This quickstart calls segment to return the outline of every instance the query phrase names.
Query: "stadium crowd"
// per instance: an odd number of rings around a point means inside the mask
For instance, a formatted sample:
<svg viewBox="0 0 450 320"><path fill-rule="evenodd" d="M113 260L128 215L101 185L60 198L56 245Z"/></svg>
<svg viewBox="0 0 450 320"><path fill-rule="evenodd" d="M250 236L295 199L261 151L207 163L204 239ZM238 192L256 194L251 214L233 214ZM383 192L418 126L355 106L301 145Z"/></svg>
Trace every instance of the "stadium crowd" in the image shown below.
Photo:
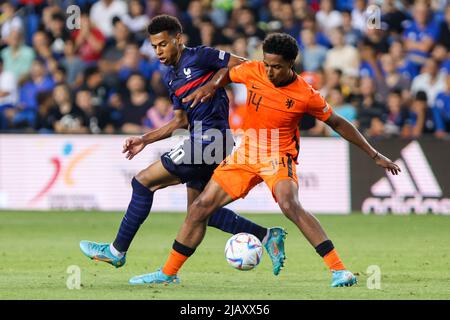
<svg viewBox="0 0 450 320"><path fill-rule="evenodd" d="M146 26L153 16L164 13L177 16L183 24L187 46L208 45L251 59L262 60L262 41L269 32L285 32L297 39L301 53L295 65L296 70L327 99L337 113L351 121L368 137L377 138L396 136L415 138L428 133L440 138L450 138L450 3L446 0L335 0L145 0L72 0L13 0L2 2L0 21L0 131L5 132L76 133L116 133L139 134L163 125L172 119L173 111L161 75L166 67L160 64L146 36ZM245 86L234 85L226 90L230 97L230 124L232 128L240 128L246 96ZM334 135L324 123L316 122L306 132L310 135ZM74 17L65 10L72 4L80 8L80 19L68 21ZM74 21L79 23L79 28L72 28Z"/></svg>

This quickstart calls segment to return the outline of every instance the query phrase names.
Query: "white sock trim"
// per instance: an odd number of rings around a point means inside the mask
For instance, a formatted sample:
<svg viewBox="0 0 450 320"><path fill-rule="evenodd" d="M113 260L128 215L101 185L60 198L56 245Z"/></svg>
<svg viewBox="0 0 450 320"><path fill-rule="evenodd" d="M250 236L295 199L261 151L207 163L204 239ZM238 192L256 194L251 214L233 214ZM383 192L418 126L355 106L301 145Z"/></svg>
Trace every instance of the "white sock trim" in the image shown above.
<svg viewBox="0 0 450 320"><path fill-rule="evenodd" d="M267 231L265 236L262 241L262 244L265 245L267 243L270 232L270 230L271 229L267 228Z"/></svg>
<svg viewBox="0 0 450 320"><path fill-rule="evenodd" d="M125 252L121 252L116 249L113 245L113 243L111 243L109 248L110 248L111 253L118 258L122 258L125 254Z"/></svg>

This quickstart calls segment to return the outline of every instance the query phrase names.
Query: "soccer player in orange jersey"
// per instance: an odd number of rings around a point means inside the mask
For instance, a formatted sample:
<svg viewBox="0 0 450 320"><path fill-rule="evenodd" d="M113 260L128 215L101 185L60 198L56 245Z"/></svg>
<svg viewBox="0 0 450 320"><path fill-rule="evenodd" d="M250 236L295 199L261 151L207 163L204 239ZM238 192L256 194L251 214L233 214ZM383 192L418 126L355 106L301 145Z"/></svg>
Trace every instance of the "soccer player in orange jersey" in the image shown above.
<svg viewBox="0 0 450 320"><path fill-rule="evenodd" d="M400 171L399 167L372 147L353 125L333 112L332 108L319 93L294 72L293 65L298 53L298 49L295 39L286 34L275 33L268 36L263 43L264 61L247 61L230 69L222 69L206 84L183 100L193 102L191 107L211 97L217 88L223 87L232 82L245 84L248 92L246 110L244 121L244 137L239 147L218 166L205 189L189 208L187 217L178 234L170 254L162 270L134 278L145 283L179 283L177 273L186 260L191 256L204 237L208 219L215 210L246 195L254 186L264 181L271 191L281 210L300 230L321 257L332 272L332 287L351 286L357 282L356 277L346 269L331 241L316 218L302 207L298 198L298 183L295 166L299 152L299 133L298 124L303 115L307 113L326 123L343 137L359 147L380 166L397 175Z"/></svg>

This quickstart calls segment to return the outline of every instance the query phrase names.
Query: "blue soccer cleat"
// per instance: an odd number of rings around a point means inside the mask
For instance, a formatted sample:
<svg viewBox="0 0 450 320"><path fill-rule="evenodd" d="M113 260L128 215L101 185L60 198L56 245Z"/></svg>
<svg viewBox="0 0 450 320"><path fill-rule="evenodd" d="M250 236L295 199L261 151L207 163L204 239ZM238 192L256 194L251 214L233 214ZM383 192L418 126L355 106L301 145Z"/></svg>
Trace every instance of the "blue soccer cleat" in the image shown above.
<svg viewBox="0 0 450 320"><path fill-rule="evenodd" d="M264 245L272 261L273 267L273 271L274 275L278 275L280 271L284 265L284 260L286 259L284 245L284 241L286 237L287 233L283 228L279 227L269 228L269 234L267 242Z"/></svg>
<svg viewBox="0 0 450 320"><path fill-rule="evenodd" d="M117 257L111 253L110 248L110 243L97 243L89 241L84 240L80 242L80 248L83 253L92 260L101 261L111 264L117 268L121 267L125 264L126 260L126 254L121 258Z"/></svg>
<svg viewBox="0 0 450 320"><path fill-rule="evenodd" d="M129 283L133 285L146 284L180 284L180 279L176 276L178 275L170 276L169 276L165 274L159 269L158 271L151 273L137 276L133 277L129 280Z"/></svg>
<svg viewBox="0 0 450 320"><path fill-rule="evenodd" d="M332 270L332 280L331 287L342 287L346 286L347 287L352 286L357 283L357 278L353 274L353 273L347 270L342 270L338 271Z"/></svg>

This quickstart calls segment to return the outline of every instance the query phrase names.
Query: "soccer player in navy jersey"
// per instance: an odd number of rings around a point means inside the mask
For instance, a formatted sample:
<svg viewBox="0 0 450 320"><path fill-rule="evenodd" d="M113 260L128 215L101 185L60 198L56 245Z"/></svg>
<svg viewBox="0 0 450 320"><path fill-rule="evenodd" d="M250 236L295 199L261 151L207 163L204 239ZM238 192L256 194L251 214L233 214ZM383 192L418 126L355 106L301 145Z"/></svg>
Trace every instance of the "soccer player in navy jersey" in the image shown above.
<svg viewBox="0 0 450 320"><path fill-rule="evenodd" d="M234 142L229 136L228 109L229 102L224 89L219 89L208 101L196 103L195 108L191 108L189 103L183 103L182 99L210 80L219 69L236 66L246 60L226 52L203 46L192 48L186 47L182 42L182 26L176 18L168 15L160 15L152 19L148 27L150 41L161 63L169 68L162 78L168 89L175 112L174 119L164 126L143 135L127 138L122 149L129 161L149 144L170 137L175 130L189 127L190 137L181 145L162 155L160 159L137 174L131 181L133 191L131 200L116 237L113 243L97 243L89 241L80 241L80 248L85 255L92 259L106 262L116 267L125 265L127 251L140 226L148 216L151 209L154 194L157 190L170 186L186 182L189 207L205 187L217 165L231 152ZM233 234L244 232L253 234L259 238L266 248L272 260L274 274L278 275L285 259L284 246L285 230L279 227L267 228L258 225L225 208L220 208L210 219L208 225ZM213 156L217 161L212 162L197 156L214 143L221 148L215 148ZM210 136L211 128L222 134L223 139L216 141L216 136ZM174 247L178 247L175 240Z"/></svg>

